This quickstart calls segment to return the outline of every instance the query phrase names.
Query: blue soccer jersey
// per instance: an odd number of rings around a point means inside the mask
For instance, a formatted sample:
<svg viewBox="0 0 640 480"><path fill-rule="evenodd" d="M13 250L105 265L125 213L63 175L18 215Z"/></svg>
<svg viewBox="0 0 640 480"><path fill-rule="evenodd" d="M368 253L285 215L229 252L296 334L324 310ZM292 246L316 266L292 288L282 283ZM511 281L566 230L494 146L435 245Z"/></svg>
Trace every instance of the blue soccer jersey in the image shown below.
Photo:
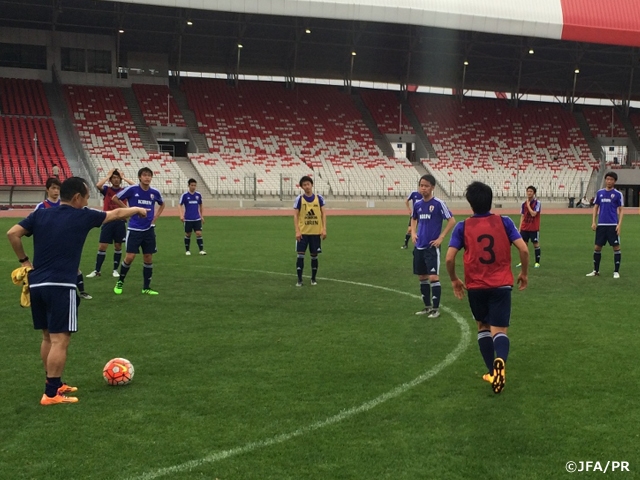
<svg viewBox="0 0 640 480"><path fill-rule="evenodd" d="M436 197L432 197L429 201L419 200L414 204L412 218L417 220L417 238L416 248L421 249L429 248L431 242L437 239L441 235L443 221L452 217L452 214L444 202Z"/></svg>
<svg viewBox="0 0 640 480"><path fill-rule="evenodd" d="M414 191L409 194L407 198L407 201L411 201L412 202L412 206L415 206L415 203L423 198L421 193L417 191Z"/></svg>
<svg viewBox="0 0 640 480"><path fill-rule="evenodd" d="M183 193L180 199L180 205L185 205L184 221L194 221L201 220L200 210L199 206L202 205L202 198L200 193L196 191L193 194L188 191Z"/></svg>
<svg viewBox="0 0 640 480"><path fill-rule="evenodd" d="M38 203L35 208L35 210L53 208L58 207L62 204L60 198L57 202L53 202L48 199L47 199L42 202Z"/></svg>
<svg viewBox="0 0 640 480"><path fill-rule="evenodd" d="M87 208L77 209L67 205L62 205L57 208L39 209L33 212L18 224L34 236L33 270L29 275L30 288L41 286L67 286L75 288L82 249L87 236L91 229L102 225L107 213Z"/></svg>
<svg viewBox="0 0 640 480"><path fill-rule="evenodd" d="M139 185L133 185L126 188L117 194L117 198L121 200L127 200L129 207L139 207L147 209L147 216L143 218L136 215L132 217L129 221L128 229L136 231L145 231L151 229L155 213L155 204L162 205L164 202L159 191L151 187L145 190Z"/></svg>
<svg viewBox="0 0 640 480"><path fill-rule="evenodd" d="M599 206L598 219L597 225L612 225L614 226L618 224L618 213L617 209L624 206L624 202L622 193L615 189L608 190L606 189L602 189L597 192L594 203Z"/></svg>

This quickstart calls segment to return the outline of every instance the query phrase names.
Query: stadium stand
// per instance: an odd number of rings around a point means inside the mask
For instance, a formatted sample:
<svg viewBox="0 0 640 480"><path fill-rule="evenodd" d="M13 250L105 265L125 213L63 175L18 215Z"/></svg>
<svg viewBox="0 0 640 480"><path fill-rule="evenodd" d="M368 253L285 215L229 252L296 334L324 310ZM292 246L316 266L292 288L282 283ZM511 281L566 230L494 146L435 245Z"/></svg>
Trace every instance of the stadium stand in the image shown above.
<svg viewBox="0 0 640 480"><path fill-rule="evenodd" d="M617 116L611 108L585 107L582 110L584 116L588 124L593 137L622 137L626 138L628 135L624 127Z"/></svg>
<svg viewBox="0 0 640 480"><path fill-rule="evenodd" d="M129 112L123 94L119 88L105 87L66 85L64 89L68 105L73 117L74 125L93 165L100 175L115 167L123 171L128 178L136 180L139 168L147 166L154 172L154 186L163 193L176 194L184 182L180 181L181 171L171 156L164 152L146 152Z"/></svg>
<svg viewBox="0 0 640 480"><path fill-rule="evenodd" d="M399 130L400 122L399 118L400 114L400 104L396 92L379 90L361 90L360 95L373 117L377 124L379 129L382 134L413 134L414 130L406 118L402 113L402 122L400 132Z"/></svg>
<svg viewBox="0 0 640 480"><path fill-rule="evenodd" d="M191 155L192 161L212 192L240 192L245 178L254 175L258 178L258 193L270 195L281 178L292 178L297 181L301 175L315 172L316 189L320 193L347 194L343 184L352 185L353 191L367 195L404 196L407 189L415 187L417 172L407 160L398 162L383 157L350 97L334 87L298 85L294 91L285 90L282 84L262 82L241 82L238 90L222 81L195 79L187 79L183 85L190 107L195 113L200 131L207 137L210 155ZM349 165L349 177L345 178L334 174L345 164ZM222 184L233 181L230 189Z"/></svg>
<svg viewBox="0 0 640 480"><path fill-rule="evenodd" d="M43 184L51 174L53 165L57 164L59 168L59 176L62 180L72 174L61 147L41 81L10 78L0 78L0 164L2 168L0 175L0 185L38 186Z"/></svg>
<svg viewBox="0 0 640 480"><path fill-rule="evenodd" d="M137 99L145 121L148 126L173 126L184 127L186 124L177 104L171 95L168 87L164 85L133 84L132 87ZM167 100L169 100L169 110L168 112Z"/></svg>
<svg viewBox="0 0 640 480"><path fill-rule="evenodd" d="M522 190L529 184L537 185L539 196L564 198L578 194L582 183L587 184L593 169L598 167L571 113L554 104L523 104L516 109L503 102L483 99L465 98L463 103L453 97L422 94L415 94L410 99L412 107L437 153L437 160L432 160L425 164L445 190L456 196L463 195L465 186L472 180L482 180L492 186L497 197L514 197L522 194Z"/></svg>
<svg viewBox="0 0 640 480"><path fill-rule="evenodd" d="M32 80L9 78L0 78L0 109L2 114L7 115L41 116L46 117L50 117L51 113L41 80Z"/></svg>

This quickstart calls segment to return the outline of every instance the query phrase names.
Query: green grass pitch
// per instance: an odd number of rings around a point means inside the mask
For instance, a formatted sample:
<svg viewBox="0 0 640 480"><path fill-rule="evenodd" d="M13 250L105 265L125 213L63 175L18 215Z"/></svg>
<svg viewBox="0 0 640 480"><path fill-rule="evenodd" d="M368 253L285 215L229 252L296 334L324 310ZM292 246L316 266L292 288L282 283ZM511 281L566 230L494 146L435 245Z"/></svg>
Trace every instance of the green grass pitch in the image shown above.
<svg viewBox="0 0 640 480"><path fill-rule="evenodd" d="M542 268L530 271L528 290L514 291L506 390L498 396L481 379L483 366L467 301L455 300L443 265L441 269L445 312L436 320L413 315L422 308L417 279L412 275L411 250L401 250L407 217L330 217L316 286L295 287L294 231L291 217L208 218L204 229L207 256L185 256L179 219L162 217L157 227L159 253L154 257L153 287L161 293L156 297L142 296L142 258L136 258L121 296L114 296L110 248L101 278L84 280L93 300L81 302L78 333L73 336L64 378L78 388L79 404L40 407L44 378L39 356L39 333L32 330L30 312L19 307L19 288L10 284L9 273L18 265L7 241L0 242L0 255L4 285L0 292L0 382L0 478L5 479L327 479L537 479L568 478L567 461L628 461L632 472L640 471L639 455L638 280L640 228L635 216L627 217L623 226L621 279L614 281L612 248L604 248L600 278L584 277L592 268L593 237L588 216L545 216L541 224ZM108 387L100 376L105 361L118 356L130 359L137 370L133 382L125 387ZM86 242L81 267L85 274L93 270L98 233L95 229ZM0 227L4 233L16 219L1 219ZM304 275L311 274L308 257Z"/></svg>

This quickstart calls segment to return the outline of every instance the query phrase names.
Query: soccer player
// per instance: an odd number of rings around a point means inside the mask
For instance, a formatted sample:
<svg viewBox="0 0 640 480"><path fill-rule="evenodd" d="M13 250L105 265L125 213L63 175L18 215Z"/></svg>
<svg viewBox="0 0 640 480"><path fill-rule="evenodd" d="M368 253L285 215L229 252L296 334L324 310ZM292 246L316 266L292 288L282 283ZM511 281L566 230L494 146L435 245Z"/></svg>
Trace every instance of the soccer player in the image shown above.
<svg viewBox="0 0 640 480"><path fill-rule="evenodd" d="M421 294L425 307L415 315L428 315L428 318L436 318L440 316L439 306L441 295L441 285L439 281L440 255L440 244L455 225L455 219L444 202L433 194L436 184L435 178L431 175L425 175L420 178L419 189L422 199L417 201L413 207L411 223L411 230L412 240L415 246L413 254L413 273L419 276ZM442 224L444 220L448 220L443 232Z"/></svg>
<svg viewBox="0 0 640 480"><path fill-rule="evenodd" d="M200 255L207 255L203 245L202 230L202 226L205 222L203 214L202 198L200 193L196 191L197 183L195 179L192 178L188 180L188 191L182 194L180 201L180 220L184 223L185 233L184 242L187 256L191 255L190 247L192 231L196 233L196 239Z"/></svg>
<svg viewBox="0 0 640 480"><path fill-rule="evenodd" d="M534 247L535 259L534 268L540 268L540 252L539 237L540 223L541 203L536 197L537 189L533 186L528 186L526 190L527 200L521 205L521 216L519 230L521 236L524 242L528 244L530 239ZM515 267L521 267L520 263Z"/></svg>
<svg viewBox="0 0 640 480"><path fill-rule="evenodd" d="M55 208L61 205L60 195L61 183L59 179L55 177L50 177L46 182L45 186L47 198L42 202L36 205L35 210L44 209ZM76 283L80 297L87 300L94 298L85 291L84 281L84 277L81 271L78 268L76 280Z"/></svg>
<svg viewBox="0 0 640 480"><path fill-rule="evenodd" d="M599 271L602 247L608 242L612 246L614 253L614 269L613 278L616 279L620 278L619 270L621 261L620 240L620 234L623 215L624 202L622 193L615 188L615 184L618 178L616 172L608 172L605 176L605 188L598 191L595 198L595 204L592 215L592 230L596 231L595 238L595 245L593 257L593 271L585 275L588 277L599 276Z"/></svg>
<svg viewBox="0 0 640 480"><path fill-rule="evenodd" d="M123 220L107 223L102 225L100 234L98 251L96 259L95 270L88 274L86 278L92 278L101 276L101 269L106 257L106 252L109 244L114 243L113 272L113 277L119 277L118 268L120 264L122 252L122 243L126 235L126 222ZM97 189L103 196L103 211L110 211L120 207L112 199L118 193L123 190L122 183L124 181L133 186L134 182L124 177L118 170L114 168L109 171L106 177L100 180L96 185ZM109 182L110 186L105 184Z"/></svg>
<svg viewBox="0 0 640 480"><path fill-rule="evenodd" d="M312 273L311 278L311 285L317 285L316 277L318 268L318 255L321 251L321 240L326 239L326 222L325 201L321 195L313 193L313 180L308 176L303 176L300 180L299 184L304 193L297 197L294 203L294 222L296 241L297 260L296 267L298 280L296 286L301 287L303 283L302 277L304 266L305 254L308 246L310 252Z"/></svg>
<svg viewBox="0 0 640 480"><path fill-rule="evenodd" d="M124 281L133 261L141 249L143 254L143 286L142 293L148 295L158 295L157 291L150 289L150 283L152 278L153 266L152 260L153 254L157 252L155 230L155 222L163 212L165 205L160 192L150 186L153 176L152 170L147 167L143 167L138 172L139 184L127 187L113 198L116 204L125 207L124 201L127 200L130 206L141 207L147 210L147 217L135 217L131 219L128 225L126 241L126 256L121 265L119 280L114 288L114 293L118 295L122 294ZM157 213L155 211L156 202L159 206Z"/></svg>
<svg viewBox="0 0 640 480"><path fill-rule="evenodd" d="M145 215L147 210L139 208L120 209L104 212L86 208L89 197L89 189L83 178L71 177L63 182L60 189L61 206L53 209L37 209L7 232L9 241L22 266L33 269L28 275L30 289L31 307L34 328L42 331L43 336L40 351L46 375L45 392L40 401L41 405L49 405L78 402L77 397L70 397L65 394L77 391L77 387L72 387L62 382L61 378L64 370L71 333L76 332L78 327L77 308L80 302L76 294L76 277L84 243L90 230L105 223L123 219L135 215ZM34 254L32 263L25 252L21 237L33 235Z"/></svg>
<svg viewBox="0 0 640 480"><path fill-rule="evenodd" d="M409 195L405 201L405 205L409 212L409 217L407 231L406 231L404 243L401 249L408 249L408 243L411 238L411 220L413 211L413 207L417 201L422 199L422 194L418 191L412 191Z"/></svg>
<svg viewBox="0 0 640 480"><path fill-rule="evenodd" d="M513 222L509 217L495 215L490 212L493 192L489 186L480 182L472 182L466 189L465 195L475 215L458 224L452 234L446 256L446 267L451 280L455 296L459 299L464 298L464 289L468 289L468 298L473 316L477 323L479 349L489 373L483 375L483 380L490 382L494 393L500 393L505 386L505 366L509 353L510 343L507 333L510 321L511 309L511 294L514 280L511 268L511 243L518 249L522 268L516 280L520 290L526 289L528 281L528 264L529 254L527 245L521 237ZM463 259L465 284L457 277L455 267L456 255L461 248L465 249Z"/></svg>

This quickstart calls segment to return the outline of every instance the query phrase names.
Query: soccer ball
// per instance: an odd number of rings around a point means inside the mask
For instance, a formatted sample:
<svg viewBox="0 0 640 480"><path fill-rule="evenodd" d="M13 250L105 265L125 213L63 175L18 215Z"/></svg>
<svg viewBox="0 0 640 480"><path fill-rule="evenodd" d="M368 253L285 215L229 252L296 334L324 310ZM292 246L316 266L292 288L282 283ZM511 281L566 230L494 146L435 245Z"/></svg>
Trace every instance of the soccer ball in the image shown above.
<svg viewBox="0 0 640 480"><path fill-rule="evenodd" d="M104 366L103 373L103 377L108 384L114 386L119 386L128 384L132 379L134 375L134 367L129 360L122 358L113 358Z"/></svg>

